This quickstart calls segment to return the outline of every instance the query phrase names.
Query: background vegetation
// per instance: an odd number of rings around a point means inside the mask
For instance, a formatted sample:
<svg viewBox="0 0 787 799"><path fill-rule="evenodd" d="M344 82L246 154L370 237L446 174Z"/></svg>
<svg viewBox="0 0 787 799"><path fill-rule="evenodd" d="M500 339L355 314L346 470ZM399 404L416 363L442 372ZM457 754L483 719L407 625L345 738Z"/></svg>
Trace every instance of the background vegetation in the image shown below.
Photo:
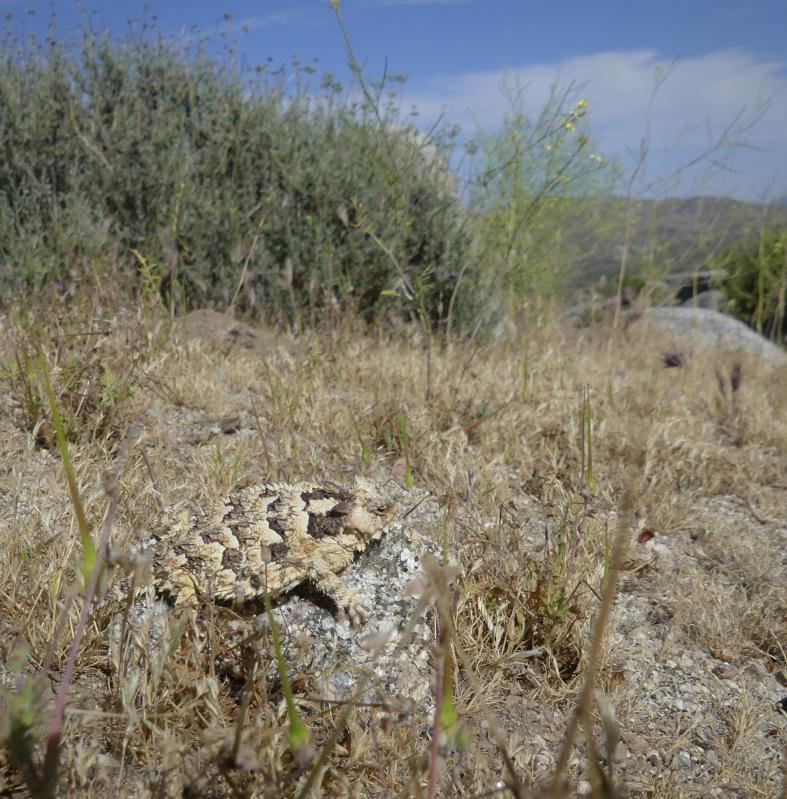
<svg viewBox="0 0 787 799"><path fill-rule="evenodd" d="M74 294L90 286L111 285L133 293L153 280L173 307L237 304L260 315L297 323L318 311L350 308L368 317L381 312L380 293L400 282L422 285L430 315L437 320L450 292L451 276L467 258L469 242L458 197L447 189L438 136L432 140L430 158L423 157L418 142L394 124L389 108L373 115L369 102L348 100L332 76L323 76L319 95L311 95L305 85L315 68L293 62L288 82L283 69L242 72L209 59L202 48L188 51L153 34L118 41L86 32L78 54L53 41L23 49L5 46L0 63L0 234L4 292Z"/></svg>
<svg viewBox="0 0 787 799"><path fill-rule="evenodd" d="M640 286L674 269L697 270L714 260L730 265L741 253L724 254L744 230L768 225L778 233L787 223L787 209L774 206L766 211L729 201L644 201L614 196L625 192L625 172L595 151L587 106L575 87L556 88L537 117L525 113L523 87L504 86L510 109L501 130L460 140L458 130L447 125L421 135L399 109L397 75L378 82L366 80L347 43L353 77L350 87L296 59L285 67L240 68L234 51L209 57L209 43L165 39L154 27L118 39L86 29L78 45L68 46L55 39L21 41L6 32L0 68L0 296L70 299L84 289L137 297L141 291L157 291L172 312L200 306L227 307L297 327L351 313L366 319L416 318L433 328L470 329L519 311L541 313L554 299L605 281L611 291L620 266ZM730 308L761 328L783 289L769 257L747 278L729 283ZM765 281L765 297L753 305L742 294Z"/></svg>
<svg viewBox="0 0 787 799"><path fill-rule="evenodd" d="M724 284L724 292L728 299L728 307L731 312L748 323L759 332L782 344L787 332L787 317L785 310L787 295L787 226L779 228L757 227L749 230L716 257L715 266L726 271L729 277Z"/></svg>

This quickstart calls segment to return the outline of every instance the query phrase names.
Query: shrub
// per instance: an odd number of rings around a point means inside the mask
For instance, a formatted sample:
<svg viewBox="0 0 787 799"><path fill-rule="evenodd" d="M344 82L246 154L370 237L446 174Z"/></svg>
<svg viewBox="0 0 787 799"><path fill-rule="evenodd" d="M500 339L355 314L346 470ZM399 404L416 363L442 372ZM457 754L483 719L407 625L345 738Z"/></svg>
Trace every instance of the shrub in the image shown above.
<svg viewBox="0 0 787 799"><path fill-rule="evenodd" d="M326 74L318 92L306 88L314 67L292 62L295 80L290 84L281 70L240 71L208 57L200 46L188 52L174 42L150 35L119 41L85 32L79 54L55 42L16 50L7 46L0 58L0 252L4 268L0 276L2 292L39 292L57 285L74 294L77 284L112 284L140 288L139 266L144 262L146 282L154 275L165 299L174 308L237 303L248 311L299 325L325 312L357 311L370 320L392 306L399 313L413 313L412 303L394 290L403 278L417 285L432 323L445 315L456 272L466 261L468 245L460 199L445 181L445 163L453 142L451 132L429 143L438 156L423 157L424 144L401 133L394 103L372 114L368 101L346 101L343 87Z"/></svg>
<svg viewBox="0 0 787 799"><path fill-rule="evenodd" d="M771 228L749 233L724 251L716 260L715 267L728 271L728 277L722 287L731 311L758 331L778 342L783 342L787 328L787 316L785 312L785 302L787 291L787 228Z"/></svg>
<svg viewBox="0 0 787 799"><path fill-rule="evenodd" d="M606 239L604 204L600 201L616 180L615 167L594 151L586 118L588 103L578 97L574 86L561 90L555 89L537 116L529 117L524 110L524 90L520 87L503 87L511 108L499 133L479 135L478 145L483 157L481 170L475 180L472 203L484 263L495 265L490 276L504 300L537 310L572 287L597 247L603 247Z"/></svg>

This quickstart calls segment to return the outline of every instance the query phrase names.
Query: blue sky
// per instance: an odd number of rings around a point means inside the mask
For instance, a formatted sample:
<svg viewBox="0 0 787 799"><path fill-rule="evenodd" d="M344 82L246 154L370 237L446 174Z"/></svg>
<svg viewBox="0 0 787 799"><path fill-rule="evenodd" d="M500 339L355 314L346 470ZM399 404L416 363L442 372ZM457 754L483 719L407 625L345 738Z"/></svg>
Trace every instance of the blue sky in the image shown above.
<svg viewBox="0 0 787 799"><path fill-rule="evenodd" d="M580 95L589 101L591 129L600 151L630 166L648 127L651 145L642 184L671 173L703 152L736 117L746 128L731 163L727 151L714 154L732 168L721 170L706 162L688 171L682 184L667 183L661 190L674 194L727 194L751 200L787 196L787 2L774 0L512 0L343 0L341 7L352 42L370 77L379 77L387 60L389 71L406 75L405 107L416 103L425 129L442 113L470 134L477 128L497 129L508 106L499 88L503 79L523 85L526 111L537 114L554 82L581 84ZM151 0L152 11L165 35L187 35L194 25L209 35L229 30L223 14L232 11L237 44L249 62L287 61L295 54L305 61L317 56L320 66L346 78L346 60L341 35L328 0L195 0L191 1ZM76 3L44 0L0 0L0 10L14 13L13 27L44 32L54 5L62 38L73 34L80 22ZM85 0L84 6L113 31L122 32L127 20L143 15L143 4ZM658 64L671 64L665 80L653 97Z"/></svg>

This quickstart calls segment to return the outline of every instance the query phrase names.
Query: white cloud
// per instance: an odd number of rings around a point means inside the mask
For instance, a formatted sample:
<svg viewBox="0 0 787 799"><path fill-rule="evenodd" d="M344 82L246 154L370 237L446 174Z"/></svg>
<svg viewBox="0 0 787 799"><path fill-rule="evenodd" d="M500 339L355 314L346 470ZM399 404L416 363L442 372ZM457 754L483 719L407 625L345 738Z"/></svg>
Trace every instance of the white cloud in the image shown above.
<svg viewBox="0 0 787 799"><path fill-rule="evenodd" d="M264 15L246 17L232 23L233 29L240 30L246 29L250 31L260 30L273 27L289 26L317 25L324 22L324 14L317 15L313 12L308 12L303 8L292 8Z"/></svg>
<svg viewBox="0 0 787 799"><path fill-rule="evenodd" d="M710 140L716 139L739 113L741 121L758 119L741 140L753 150L738 154L749 166L740 170L763 178L781 168L781 186L787 190L787 61L764 61L743 50L725 50L666 64L666 77L654 95L660 59L654 50L607 52L573 58L560 62L494 71L434 76L424 85L405 91L404 106L416 105L425 126L444 111L448 120L457 122L466 130L498 128L510 106L500 89L503 84L523 86L525 111L533 117L542 109L554 84L564 88L572 82L579 88L577 96L588 98L592 131L605 153L637 151L650 119L652 152L656 162L672 159L673 168L704 149Z"/></svg>

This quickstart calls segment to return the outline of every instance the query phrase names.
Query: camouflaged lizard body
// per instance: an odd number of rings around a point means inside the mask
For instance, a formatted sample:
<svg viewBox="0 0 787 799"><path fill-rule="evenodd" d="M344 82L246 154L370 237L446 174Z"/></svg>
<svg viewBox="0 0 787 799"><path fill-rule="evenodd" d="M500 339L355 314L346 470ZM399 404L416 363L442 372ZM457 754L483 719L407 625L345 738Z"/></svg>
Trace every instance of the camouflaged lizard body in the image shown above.
<svg viewBox="0 0 787 799"><path fill-rule="evenodd" d="M212 599L243 602L262 597L267 591L274 599L307 581L335 602L341 614L347 614L355 625L368 615L359 598L340 581L337 574L351 563L355 556L386 531L395 518L395 505L383 498L373 483L358 476L348 488L329 483L268 484L251 486L229 496L211 508L190 519L182 517L154 537L152 556L153 579L157 591L168 596L177 605L193 604Z"/></svg>

